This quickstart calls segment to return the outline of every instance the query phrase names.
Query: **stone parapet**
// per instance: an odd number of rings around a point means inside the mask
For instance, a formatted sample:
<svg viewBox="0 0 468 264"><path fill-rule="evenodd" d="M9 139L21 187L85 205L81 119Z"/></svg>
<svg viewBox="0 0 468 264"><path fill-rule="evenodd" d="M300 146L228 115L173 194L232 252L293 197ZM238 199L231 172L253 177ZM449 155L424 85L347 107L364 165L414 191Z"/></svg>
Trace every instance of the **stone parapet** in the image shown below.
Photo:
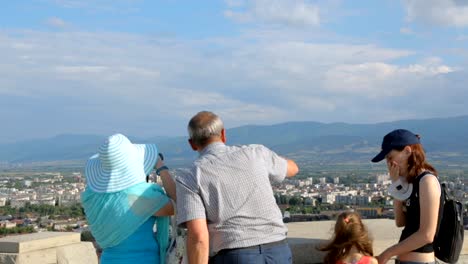
<svg viewBox="0 0 468 264"><path fill-rule="evenodd" d="M38 233L0 238L0 263L5 264L98 264L98 260L96 255L96 251L91 242L81 242L79 233L55 232ZM321 263L324 254L315 248L328 240L333 234L334 221L320 221L318 222L306 222L288 223L288 240L293 253L293 262L299 264L308 264ZM376 220L364 220L365 225L367 226L371 235L374 239L374 254L378 255L380 253L388 247L396 243L401 232L401 228L396 227L393 220L383 219ZM468 243L465 243L458 264L468 264ZM468 237L468 232L465 231L465 237Z"/></svg>
<svg viewBox="0 0 468 264"><path fill-rule="evenodd" d="M5 264L97 264L98 261L95 249L91 242L80 242L80 233L64 232L42 232L37 233L0 238L0 263Z"/></svg>

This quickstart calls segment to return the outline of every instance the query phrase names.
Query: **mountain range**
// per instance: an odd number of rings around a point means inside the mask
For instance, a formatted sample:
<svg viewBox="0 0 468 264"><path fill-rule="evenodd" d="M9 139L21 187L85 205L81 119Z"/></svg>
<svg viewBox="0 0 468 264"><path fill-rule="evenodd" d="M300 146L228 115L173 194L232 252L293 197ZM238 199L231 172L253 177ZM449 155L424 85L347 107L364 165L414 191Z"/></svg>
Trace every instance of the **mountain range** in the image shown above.
<svg viewBox="0 0 468 264"><path fill-rule="evenodd" d="M382 137L393 129L404 128L419 134L429 157L437 160L459 162L468 160L468 116L457 117L409 120L371 124L328 123L310 122L291 122L272 125L250 125L228 129L227 134L228 144L263 144L281 154L304 162L321 163L334 163L367 162L379 151ZM83 162L89 157L96 152L100 144L105 140L106 136L102 135L60 135L47 139L40 139L0 145L0 161L11 163L42 162L74 160ZM185 137L158 137L143 139L129 136L133 143L157 143L159 148L173 164L187 164L197 155L190 148Z"/></svg>

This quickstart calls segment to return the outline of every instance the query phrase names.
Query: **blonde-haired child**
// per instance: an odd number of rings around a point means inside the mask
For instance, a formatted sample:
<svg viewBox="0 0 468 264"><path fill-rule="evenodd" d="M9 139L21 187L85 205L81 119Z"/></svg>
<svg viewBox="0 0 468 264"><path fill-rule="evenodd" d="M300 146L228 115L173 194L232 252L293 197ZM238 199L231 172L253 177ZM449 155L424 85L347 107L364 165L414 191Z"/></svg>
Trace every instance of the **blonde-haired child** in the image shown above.
<svg viewBox="0 0 468 264"><path fill-rule="evenodd" d="M367 229L363 223L359 214L354 212L344 212L339 215L334 228L334 235L330 241L325 245L318 249L327 252L323 262L326 264L378 264L377 259L373 257L372 241L369 237Z"/></svg>

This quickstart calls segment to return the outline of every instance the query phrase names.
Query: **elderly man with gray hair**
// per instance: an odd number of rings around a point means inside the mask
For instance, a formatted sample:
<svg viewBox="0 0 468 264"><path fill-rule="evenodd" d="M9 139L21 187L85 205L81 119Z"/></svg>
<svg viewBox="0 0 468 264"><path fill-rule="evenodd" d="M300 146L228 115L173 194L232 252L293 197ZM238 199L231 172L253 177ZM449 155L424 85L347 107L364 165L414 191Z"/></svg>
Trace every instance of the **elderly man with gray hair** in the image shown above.
<svg viewBox="0 0 468 264"><path fill-rule="evenodd" d="M295 176L299 170L295 162L281 157L263 145L229 146L225 145L226 139L226 133L221 119L212 112L203 111L196 114L188 123L189 142L193 150L199 152L199 157L195 160L188 174L179 176L176 180L177 198L177 223L188 228L187 247L189 263L213 263L292 263L292 255L286 240L287 228L282 220L282 214L275 201L271 183L280 182L286 177Z"/></svg>

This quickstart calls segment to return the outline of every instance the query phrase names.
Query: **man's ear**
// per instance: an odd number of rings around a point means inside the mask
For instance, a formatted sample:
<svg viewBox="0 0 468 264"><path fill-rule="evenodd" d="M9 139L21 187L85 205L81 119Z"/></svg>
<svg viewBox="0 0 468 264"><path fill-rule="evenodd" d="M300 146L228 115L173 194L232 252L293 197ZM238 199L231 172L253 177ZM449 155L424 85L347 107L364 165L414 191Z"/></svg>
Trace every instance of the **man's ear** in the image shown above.
<svg viewBox="0 0 468 264"><path fill-rule="evenodd" d="M223 143L226 143L226 132L224 128L223 128L221 132L221 139Z"/></svg>
<svg viewBox="0 0 468 264"><path fill-rule="evenodd" d="M189 139L188 141L192 149L192 150L197 151L198 151L198 146L197 148L196 144L193 143L192 139Z"/></svg>

